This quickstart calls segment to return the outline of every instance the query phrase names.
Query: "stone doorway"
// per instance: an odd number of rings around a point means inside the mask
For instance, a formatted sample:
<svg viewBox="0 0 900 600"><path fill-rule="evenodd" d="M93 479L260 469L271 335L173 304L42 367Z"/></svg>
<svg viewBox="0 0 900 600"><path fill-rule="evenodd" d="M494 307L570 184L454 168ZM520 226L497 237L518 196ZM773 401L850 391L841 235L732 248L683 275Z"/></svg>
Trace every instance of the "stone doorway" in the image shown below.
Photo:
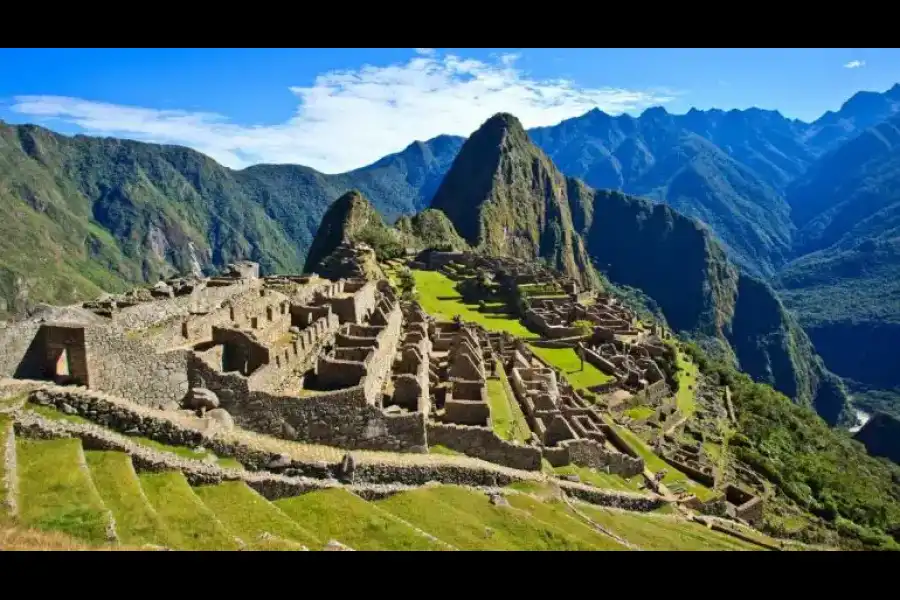
<svg viewBox="0 0 900 600"><path fill-rule="evenodd" d="M84 328L76 326L44 325L41 329L40 335L43 339L44 353L42 374L44 379L52 381L60 385L80 385L87 386L89 382L86 350L85 343Z"/></svg>

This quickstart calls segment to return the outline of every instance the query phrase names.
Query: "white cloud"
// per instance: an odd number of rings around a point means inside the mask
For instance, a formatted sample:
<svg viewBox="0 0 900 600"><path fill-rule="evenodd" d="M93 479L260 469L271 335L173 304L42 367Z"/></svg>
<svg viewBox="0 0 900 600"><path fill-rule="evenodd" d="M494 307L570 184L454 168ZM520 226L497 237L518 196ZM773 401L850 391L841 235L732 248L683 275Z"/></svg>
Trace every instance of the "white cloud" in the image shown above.
<svg viewBox="0 0 900 600"><path fill-rule="evenodd" d="M848 69L853 69L860 68L865 66L865 61L854 60L842 65Z"/></svg>
<svg viewBox="0 0 900 600"><path fill-rule="evenodd" d="M296 114L284 123L264 126L240 125L219 114L125 106L61 96L17 96L11 110L28 116L71 123L88 133L183 145L197 149L230 167L239 168L258 163L292 163L305 165L330 173L340 172L366 165L389 153L400 151L414 140L425 140L440 134L469 135L494 113L506 111L517 116L526 127L547 126L596 108L614 114L671 101L673 92L654 90L639 91L616 88L586 88L567 80L536 80L514 68L515 56L505 54L491 63L417 49L417 55L404 64L364 66L357 70L328 72L317 77L311 86L290 88L300 101Z"/></svg>
<svg viewBox="0 0 900 600"><path fill-rule="evenodd" d="M417 54L425 56L432 56L436 53L435 49L431 48L415 48L414 50Z"/></svg>

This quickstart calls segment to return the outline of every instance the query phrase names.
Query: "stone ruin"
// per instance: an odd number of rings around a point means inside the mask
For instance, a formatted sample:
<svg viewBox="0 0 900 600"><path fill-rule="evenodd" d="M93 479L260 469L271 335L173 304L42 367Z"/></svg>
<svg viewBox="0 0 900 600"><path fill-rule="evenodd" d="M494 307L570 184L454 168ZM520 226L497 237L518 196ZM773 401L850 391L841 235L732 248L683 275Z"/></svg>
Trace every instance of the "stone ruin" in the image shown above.
<svg viewBox="0 0 900 600"><path fill-rule="evenodd" d="M583 398L562 379L558 375L556 371L537 357L520 342L511 342L512 352L507 354L512 389L522 408L536 440L543 448L543 455L555 466L561 466L572 462L628 477L642 473L644 468L643 460L621 451L628 448L618 437L612 428L603 421L599 410Z"/></svg>

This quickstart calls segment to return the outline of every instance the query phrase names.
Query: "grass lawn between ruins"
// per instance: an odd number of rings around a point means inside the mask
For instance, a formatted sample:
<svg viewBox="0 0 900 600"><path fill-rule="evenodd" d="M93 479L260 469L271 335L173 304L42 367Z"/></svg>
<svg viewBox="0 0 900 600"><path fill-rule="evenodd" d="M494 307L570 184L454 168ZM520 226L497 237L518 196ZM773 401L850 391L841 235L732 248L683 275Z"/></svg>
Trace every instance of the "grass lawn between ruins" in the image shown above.
<svg viewBox="0 0 900 600"><path fill-rule="evenodd" d="M504 440L526 442L531 438L531 432L522 410L511 389L502 364L497 364L497 371L500 379L487 379L487 385L488 399L490 406L492 428L497 435Z"/></svg>
<svg viewBox="0 0 900 600"><path fill-rule="evenodd" d="M524 339L538 339L538 335L526 328L515 316L508 313L481 313L476 304L466 304L457 290L455 282L442 273L435 271L412 270L419 302L425 311L436 318L449 321L457 314L464 321L475 322L490 331L506 332ZM497 304L491 303L492 308Z"/></svg>
<svg viewBox="0 0 900 600"><path fill-rule="evenodd" d="M696 390L698 374L698 366L692 361L687 356L684 352L678 349L676 353L676 361L679 389L676 395L676 404L683 417L690 418L696 410Z"/></svg>
<svg viewBox="0 0 900 600"><path fill-rule="evenodd" d="M572 348L544 348L529 343L529 348L538 356L545 361L563 372L571 386L577 390L587 388L610 381L612 377L604 373L586 361L583 366L576 350Z"/></svg>

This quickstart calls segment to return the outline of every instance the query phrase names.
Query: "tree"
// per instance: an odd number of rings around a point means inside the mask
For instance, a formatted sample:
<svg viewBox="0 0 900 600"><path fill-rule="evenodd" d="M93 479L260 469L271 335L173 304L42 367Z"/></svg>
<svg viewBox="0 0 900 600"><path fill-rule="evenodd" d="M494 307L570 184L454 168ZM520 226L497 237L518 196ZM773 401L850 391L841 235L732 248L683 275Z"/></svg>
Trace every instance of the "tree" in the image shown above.
<svg viewBox="0 0 900 600"><path fill-rule="evenodd" d="M415 288L415 280L410 269L406 268L399 272L399 287L404 297L411 297Z"/></svg>
<svg viewBox="0 0 900 600"><path fill-rule="evenodd" d="M573 323L573 327L578 328L579 335L586 338L592 335L594 330L594 326L592 322L587 320L578 320ZM578 352L581 363L580 370L584 371L584 348L583 344L578 344Z"/></svg>

